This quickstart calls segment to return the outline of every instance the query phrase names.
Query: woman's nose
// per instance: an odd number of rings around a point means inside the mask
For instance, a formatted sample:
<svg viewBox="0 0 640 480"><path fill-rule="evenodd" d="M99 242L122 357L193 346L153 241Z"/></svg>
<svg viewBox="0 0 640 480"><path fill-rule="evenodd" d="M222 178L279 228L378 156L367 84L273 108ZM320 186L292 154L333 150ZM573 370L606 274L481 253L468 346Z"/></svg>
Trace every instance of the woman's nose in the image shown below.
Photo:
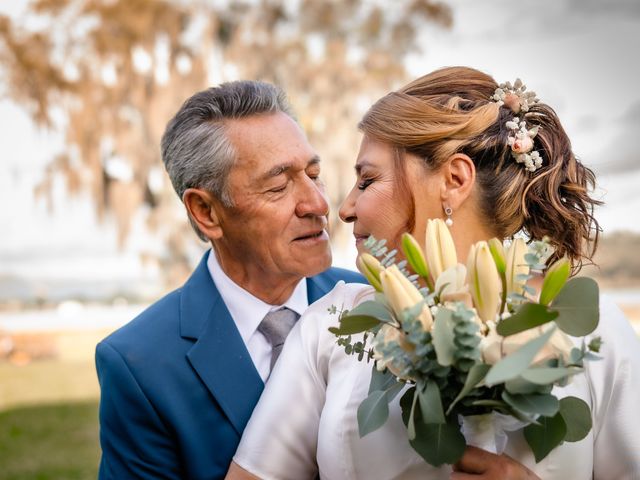
<svg viewBox="0 0 640 480"><path fill-rule="evenodd" d="M341 205L339 211L339 215L342 221L346 223L350 223L355 221L356 217L355 206L355 186L350 192Z"/></svg>

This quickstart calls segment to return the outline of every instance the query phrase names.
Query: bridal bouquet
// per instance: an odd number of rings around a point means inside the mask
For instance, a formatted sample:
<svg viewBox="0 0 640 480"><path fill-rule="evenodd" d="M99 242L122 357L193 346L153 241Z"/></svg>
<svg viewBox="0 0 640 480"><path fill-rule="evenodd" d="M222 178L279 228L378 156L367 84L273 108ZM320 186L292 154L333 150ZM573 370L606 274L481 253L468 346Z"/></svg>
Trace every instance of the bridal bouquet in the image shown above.
<svg viewBox="0 0 640 480"><path fill-rule="evenodd" d="M593 332L599 322L598 285L590 278L570 278L570 262L564 257L545 269L551 250L546 241L526 245L523 239L514 239L508 246L495 239L473 245L468 256L468 266L457 263L454 245L447 227L442 220L429 220L424 252L410 234L403 235L402 248L406 261L395 264L395 251L387 252L384 241L368 240L366 246L369 251L358 258L358 267L376 290L374 299L362 303L349 311L330 310L340 316L339 326L330 329L347 354L356 355L359 360L374 360L374 367L368 396L359 406L357 418L361 437L384 425L389 413L388 404L402 391L400 405L410 444L430 465L453 464L462 456L467 442L500 454L506 445L506 432L521 429L538 463L558 444L582 440L591 429L591 412L585 401L569 396L560 399L551 392L554 386L564 386L581 371L585 360L595 359L600 346L599 338L572 341L568 336L583 337ZM539 293L526 283L537 272L546 271Z"/></svg>

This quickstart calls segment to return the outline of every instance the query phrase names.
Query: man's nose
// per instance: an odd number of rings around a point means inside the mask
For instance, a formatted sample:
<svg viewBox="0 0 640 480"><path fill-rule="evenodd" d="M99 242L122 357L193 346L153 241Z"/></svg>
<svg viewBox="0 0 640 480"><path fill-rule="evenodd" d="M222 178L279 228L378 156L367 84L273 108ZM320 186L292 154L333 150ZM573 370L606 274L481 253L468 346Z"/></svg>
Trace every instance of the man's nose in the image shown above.
<svg viewBox="0 0 640 480"><path fill-rule="evenodd" d="M329 212L329 206L323 185L314 181L310 178L305 178L301 189L296 207L296 213L299 217L310 216L326 216Z"/></svg>
<svg viewBox="0 0 640 480"><path fill-rule="evenodd" d="M339 209L339 216L343 222L348 223L354 222L356 218L355 211L355 186L350 192L341 205Z"/></svg>

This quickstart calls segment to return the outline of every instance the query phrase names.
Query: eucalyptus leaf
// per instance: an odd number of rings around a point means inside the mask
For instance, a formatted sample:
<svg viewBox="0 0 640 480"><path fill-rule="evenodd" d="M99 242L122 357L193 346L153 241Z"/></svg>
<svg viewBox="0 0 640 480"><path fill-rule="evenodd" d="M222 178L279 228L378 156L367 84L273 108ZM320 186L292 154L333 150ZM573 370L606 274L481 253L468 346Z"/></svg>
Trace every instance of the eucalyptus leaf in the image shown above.
<svg viewBox="0 0 640 480"><path fill-rule="evenodd" d="M549 310L546 306L535 303L523 303L513 315L499 322L496 329L501 336L509 336L547 323L558 317L558 312Z"/></svg>
<svg viewBox="0 0 640 480"><path fill-rule="evenodd" d="M349 311L348 316L369 316L377 318L382 321L388 322L392 321L391 313L386 306L386 304L375 300L368 300L358 305Z"/></svg>
<svg viewBox="0 0 640 480"><path fill-rule="evenodd" d="M478 338L476 335L479 329L478 325L474 322L468 321L462 321L454 325L456 326L454 327L455 333L460 334L464 334Z"/></svg>
<svg viewBox="0 0 640 480"><path fill-rule="evenodd" d="M403 423L408 427L409 420L414 398L414 393L417 387L413 386L408 389L405 392L402 396L399 403L400 403L401 410Z"/></svg>
<svg viewBox="0 0 640 480"><path fill-rule="evenodd" d="M483 406L499 408L504 408L508 406L505 402L499 400L495 400L488 399L484 400L477 400L472 402L472 405L477 406Z"/></svg>
<svg viewBox="0 0 640 480"><path fill-rule="evenodd" d="M384 306L388 305L388 302L384 293L376 291L375 293L374 291L374 301L380 304L380 305Z"/></svg>
<svg viewBox="0 0 640 480"><path fill-rule="evenodd" d="M356 317L343 317L339 327L329 327L329 332L335 335L350 335L364 332L369 330L380 324L379 320L373 317L364 317L358 316Z"/></svg>
<svg viewBox="0 0 640 480"><path fill-rule="evenodd" d="M599 320L599 291L597 283L592 279L585 277L578 277L568 281L551 304L551 309L557 311L559 314L555 321L559 328L569 335L576 336L584 336L589 334L594 331L598 324Z"/></svg>
<svg viewBox="0 0 640 480"><path fill-rule="evenodd" d="M582 370L575 368L530 368L521 373L521 377L526 380L535 384L544 385L552 383L580 372Z"/></svg>
<svg viewBox="0 0 640 480"><path fill-rule="evenodd" d="M550 394L512 394L503 390L502 395L503 400L514 408L525 413L537 414L550 417L556 414L559 410L559 402L557 398Z"/></svg>
<svg viewBox="0 0 640 480"><path fill-rule="evenodd" d="M454 400L450 405L445 415L449 415L457 403L474 389L485 377L490 368L490 365L479 363L470 368L466 378L464 386Z"/></svg>
<svg viewBox="0 0 640 480"><path fill-rule="evenodd" d="M494 364L487 374L485 379L485 383L490 386L510 380L517 377L528 368L538 352L542 349L556 329L555 327L550 329L539 337L533 339L526 343L518 349Z"/></svg>
<svg viewBox="0 0 640 480"><path fill-rule="evenodd" d="M516 378L509 380L505 383L505 388L507 392L514 394L546 393L550 390L547 385L541 385L528 381L521 377L516 377Z"/></svg>
<svg viewBox="0 0 640 480"><path fill-rule="evenodd" d="M408 423L407 427L408 429L408 436L410 440L415 439L416 435L416 409L418 397L417 387L414 392L412 402Z"/></svg>
<svg viewBox="0 0 640 480"><path fill-rule="evenodd" d="M538 424L532 424L525 427L523 432L526 440L533 452L536 462L539 462L547 456L552 450L563 442L567 433L567 426L561 414L558 413L552 417L538 417Z"/></svg>
<svg viewBox="0 0 640 480"><path fill-rule="evenodd" d="M589 343L587 348L591 351L597 353L599 353L601 347L603 342L602 341L601 337L597 337L593 338Z"/></svg>
<svg viewBox="0 0 640 480"><path fill-rule="evenodd" d="M416 434L414 439L409 442L416 452L428 463L433 466L438 467L444 464L455 464L462 456L466 445L464 437L460 431L460 426L456 423L426 424L422 422L416 422Z"/></svg>
<svg viewBox="0 0 640 480"><path fill-rule="evenodd" d="M433 342L439 364L445 366L453 365L456 348L455 343L455 335L454 330L455 324L453 320L453 313L449 310L445 308L439 308L435 318L433 329Z"/></svg>
<svg viewBox="0 0 640 480"><path fill-rule="evenodd" d="M531 265L534 264L536 264L538 261L538 256L532 253L526 253L524 257L526 262Z"/></svg>
<svg viewBox="0 0 640 480"><path fill-rule="evenodd" d="M581 349L575 347L573 348L572 348L569 355L568 362L570 364L576 365L581 363L584 357L584 351Z"/></svg>
<svg viewBox="0 0 640 480"><path fill-rule="evenodd" d="M465 333L465 335L457 335L455 341L458 346L471 348L472 351L475 351L475 347L480 343L481 339L477 335L473 334L469 334L461 329L460 331Z"/></svg>
<svg viewBox="0 0 640 480"><path fill-rule="evenodd" d="M519 420L525 424L538 424L537 419L539 416L535 414L531 414L523 412L514 408L507 404L504 404L504 406L500 408L496 408L497 411L506 415L511 416Z"/></svg>
<svg viewBox="0 0 640 480"><path fill-rule="evenodd" d="M384 424L388 417L389 412L386 392L378 390L371 393L359 406L357 412L357 417L360 437L363 437L369 433L378 429Z"/></svg>
<svg viewBox="0 0 640 480"><path fill-rule="evenodd" d="M387 403L390 403L402 390L405 386L405 384L401 382L399 382L385 390Z"/></svg>
<svg viewBox="0 0 640 480"><path fill-rule="evenodd" d="M445 423L445 416L443 410L442 402L439 389L437 385L434 381L431 380L426 382L425 388L417 388L422 416L424 423Z"/></svg>
<svg viewBox="0 0 640 480"><path fill-rule="evenodd" d="M603 357L599 356L594 354L589 351L586 351L584 355L584 359L590 361L598 361L603 359Z"/></svg>
<svg viewBox="0 0 640 480"><path fill-rule="evenodd" d="M387 368L383 371L379 371L374 363L372 368L372 372L368 395L375 391L382 391L386 390L392 386L397 382L396 378Z"/></svg>
<svg viewBox="0 0 640 480"><path fill-rule="evenodd" d="M578 398L569 396L560 400L560 413L565 421L567 428L567 432L565 437L565 441L570 442L576 442L585 438L588 434L592 427L592 420L590 408L584 401Z"/></svg>
<svg viewBox="0 0 640 480"><path fill-rule="evenodd" d="M341 317L339 327L330 327L329 331L336 335L348 335L360 333L371 329L383 322L388 322L392 321L390 314L385 306L376 301L368 301L359 305Z"/></svg>

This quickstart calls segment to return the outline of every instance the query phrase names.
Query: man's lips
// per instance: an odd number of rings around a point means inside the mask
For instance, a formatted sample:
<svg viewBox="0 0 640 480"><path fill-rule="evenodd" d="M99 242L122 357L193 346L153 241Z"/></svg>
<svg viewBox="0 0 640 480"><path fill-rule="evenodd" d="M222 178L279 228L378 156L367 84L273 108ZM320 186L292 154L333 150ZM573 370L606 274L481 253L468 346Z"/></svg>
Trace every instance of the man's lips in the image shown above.
<svg viewBox="0 0 640 480"><path fill-rule="evenodd" d="M294 237L294 241L308 240L319 239L324 235L326 234L325 230L323 229L317 229L310 231L306 232L299 236L295 238Z"/></svg>

